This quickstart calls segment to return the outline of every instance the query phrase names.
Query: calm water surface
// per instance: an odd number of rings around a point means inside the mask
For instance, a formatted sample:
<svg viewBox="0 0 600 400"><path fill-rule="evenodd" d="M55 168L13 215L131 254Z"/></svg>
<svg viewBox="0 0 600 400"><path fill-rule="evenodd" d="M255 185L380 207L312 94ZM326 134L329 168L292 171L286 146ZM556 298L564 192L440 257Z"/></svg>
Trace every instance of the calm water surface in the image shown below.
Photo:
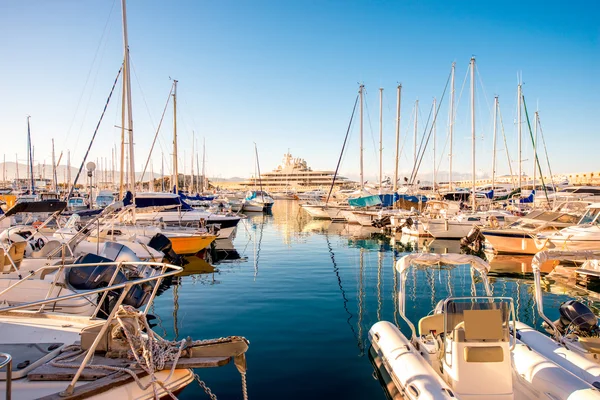
<svg viewBox="0 0 600 400"><path fill-rule="evenodd" d="M379 320L399 321L395 299L398 281L393 269L394 261L411 251L459 252L458 241L433 241L420 239L417 243L401 237L389 238L373 229L310 219L294 201L276 201L272 215L253 214L239 224L234 249L228 249L229 258L240 259L215 263L215 272L188 275L156 300L154 313L160 317L156 331L169 339L190 337L202 339L233 335L245 336L251 343L247 355L249 397L255 399L385 399L381 386L372 376L373 371L367 355L369 345L367 334L370 327ZM449 271L417 271L408 275L407 315L414 322L431 311L437 301L449 295L470 295L473 289L468 268L459 267ZM494 294L513 297L519 320L540 327L541 321L534 308L529 257L505 257L492 260L492 281ZM240 378L235 367L231 364L217 369L200 369L196 371L219 399L241 399ZM585 297L585 292L576 292L548 282L545 295L545 309L550 318L558 318L557 308L565 299ZM180 394L181 399L208 398L197 384L193 383ZM204 263L194 263L189 266L198 273L212 269ZM481 283L475 283L475 291L483 293ZM409 331L403 321L400 326L406 335Z"/></svg>

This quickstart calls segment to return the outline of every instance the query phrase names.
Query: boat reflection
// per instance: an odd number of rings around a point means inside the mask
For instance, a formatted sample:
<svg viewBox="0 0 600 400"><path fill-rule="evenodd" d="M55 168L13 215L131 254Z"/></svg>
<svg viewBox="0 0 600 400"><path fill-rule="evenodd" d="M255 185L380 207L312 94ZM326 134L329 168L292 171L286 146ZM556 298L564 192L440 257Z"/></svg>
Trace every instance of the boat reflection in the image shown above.
<svg viewBox="0 0 600 400"><path fill-rule="evenodd" d="M492 253L485 253L486 258L491 267L491 272L498 274L509 274L524 275L528 276L532 274L531 263L533 257L530 255L496 255ZM550 273L557 264L555 261L547 261L540 266L542 273Z"/></svg>

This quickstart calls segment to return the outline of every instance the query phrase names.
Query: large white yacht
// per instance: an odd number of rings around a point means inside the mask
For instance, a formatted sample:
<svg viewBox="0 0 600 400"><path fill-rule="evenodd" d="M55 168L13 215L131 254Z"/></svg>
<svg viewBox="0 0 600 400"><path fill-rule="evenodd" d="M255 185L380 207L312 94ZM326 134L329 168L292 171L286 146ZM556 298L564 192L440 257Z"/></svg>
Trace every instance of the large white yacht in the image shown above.
<svg viewBox="0 0 600 400"><path fill-rule="evenodd" d="M260 179L263 190L271 192L278 192L292 189L298 192L303 192L318 189L329 188L332 184L335 175L335 171L315 171L310 168L305 160L301 158L295 158L289 153L284 154L282 164L272 171L260 174ZM353 182L344 177L336 176L334 186L336 190L346 188L353 186ZM245 184L250 187L258 187L259 183L259 177L254 176Z"/></svg>

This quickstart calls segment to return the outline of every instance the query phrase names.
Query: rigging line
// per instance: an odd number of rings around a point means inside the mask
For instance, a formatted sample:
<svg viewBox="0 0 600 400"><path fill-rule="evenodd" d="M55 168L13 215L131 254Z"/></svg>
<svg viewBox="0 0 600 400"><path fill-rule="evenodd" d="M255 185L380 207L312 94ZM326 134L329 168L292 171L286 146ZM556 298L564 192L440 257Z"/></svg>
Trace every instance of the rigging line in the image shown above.
<svg viewBox="0 0 600 400"><path fill-rule="evenodd" d="M433 104L430 109L429 113L421 139L417 153L417 155L421 155L421 151L423 150L423 142L425 138L425 135L431 119L431 116L433 112ZM416 165L413 163L413 169L411 173L411 181L413 178L413 174L415 170ZM420 108L419 111L420 113Z"/></svg>
<svg viewBox="0 0 600 400"><path fill-rule="evenodd" d="M171 85L171 88L160 119L150 150L140 179L140 182L143 182L144 177L149 163L152 156L152 154L160 129L162 125L165 114L173 92L173 85Z"/></svg>
<svg viewBox="0 0 600 400"><path fill-rule="evenodd" d="M110 92L101 115L88 147L73 183L66 199L70 198L76 185L84 165L99 129L100 125L102 121L111 98L120 75L123 69L123 65L121 65Z"/></svg>
<svg viewBox="0 0 600 400"><path fill-rule="evenodd" d="M408 123L406 125L402 143L399 153L399 157L404 157L405 160L408 165L410 161L407 154L404 154L404 148L409 136L410 131L409 127L413 125L412 122L414 122L413 117L415 106L413 106Z"/></svg>
<svg viewBox="0 0 600 400"><path fill-rule="evenodd" d="M347 130L338 162L336 168L325 204L327 205L331 195L335 182L337 176L344 151L347 141L351 126L358 102L359 98L359 95L357 95Z"/></svg>
<svg viewBox="0 0 600 400"><path fill-rule="evenodd" d="M482 79L479 70L479 68L476 64L475 68L477 75L479 79L479 82L483 92L483 96L485 100L488 107L489 116L490 115L492 115L492 109L490 104L488 100L487 93L483 84L483 80ZM480 97L479 95L478 98Z"/></svg>
<svg viewBox="0 0 600 400"><path fill-rule="evenodd" d="M461 88L456 104L454 108L454 112L453 119L455 128L457 124L456 121L456 117L459 107L462 96L469 74L469 69L468 67L465 76L465 78L461 87Z"/></svg>
<svg viewBox="0 0 600 400"><path fill-rule="evenodd" d="M514 176L512 168L512 162L510 158L510 153L508 147L504 128L502 116L500 107L499 103L499 99L498 102L498 114L500 122L501 130L502 132L505 149L508 161L509 169L511 177L513 188L515 187L515 183Z"/></svg>
<svg viewBox="0 0 600 400"><path fill-rule="evenodd" d="M86 120L89 109L92 96L94 92L97 80L101 68L98 68L94 77L89 95L84 113L81 122L75 143L74 148L75 149L77 148L79 139L80 139L84 124ZM100 54L100 63L104 57L108 42L108 40L106 40Z"/></svg>
<svg viewBox="0 0 600 400"><path fill-rule="evenodd" d="M113 0L113 2L103 30L103 32L99 41L89 70L82 90L78 100L76 108L69 126L65 140L65 146L68 141L72 128L84 94L96 60L106 33L109 22L111 22L111 18L114 7L116 0ZM112 27L112 22L110 26Z"/></svg>
<svg viewBox="0 0 600 400"><path fill-rule="evenodd" d="M368 104L368 101L366 101L367 91L365 88L365 102L364 102L367 114L367 118L372 141L373 145L373 154L376 159L377 159L376 150L375 150L377 147L375 143L370 115ZM364 151L364 147L363 149L363 153Z"/></svg>
<svg viewBox="0 0 600 400"><path fill-rule="evenodd" d="M522 94L523 103L526 119L529 131L532 142L535 162L537 164L538 170L540 174L540 180L541 180L547 202L550 203L546 186L544 182L543 174L540 163L538 158L535 139L534 139L529 118L524 95ZM533 187L535 191L535 182L533 182Z"/></svg>
<svg viewBox="0 0 600 400"><path fill-rule="evenodd" d="M153 120L152 115L149 109L144 92L143 91L140 81L136 72L135 65L131 59L131 56L130 58L130 63L132 67L132 70L141 95L147 112L149 117L150 123L151 124L153 129L156 130L156 127Z"/></svg>
<svg viewBox="0 0 600 400"><path fill-rule="evenodd" d="M449 80L448 80L440 101L440 102L435 113L434 120L431 126L424 149L426 149L432 134L433 128L434 125L437 119L441 105L445 96L448 85ZM416 167L416 169L415 173L412 184L417 175L425 153L425 151L424 150L419 159L418 164Z"/></svg>
<svg viewBox="0 0 600 400"><path fill-rule="evenodd" d="M554 176L552 172L549 159L545 140L544 135L542 129L541 122L539 118L539 112L538 112L536 124L537 122L540 132L544 149L547 162L550 176L553 187L555 186L554 181Z"/></svg>
<svg viewBox="0 0 600 400"><path fill-rule="evenodd" d="M160 125L158 129L157 129L154 123L153 118L146 100L146 97L143 90L135 68L135 65L132 60L130 55L130 62L131 68L134 74L135 79L141 94L147 112L149 117L150 123L155 131L160 130ZM159 136L158 143L162 153L165 154L165 148L169 148L162 142L162 138ZM172 168L169 162L166 162L168 170L172 175ZM163 160L167 161L163 156ZM163 114L164 117L164 111ZM162 122L162 116L161 119ZM153 145L154 145L155 139Z"/></svg>
<svg viewBox="0 0 600 400"><path fill-rule="evenodd" d="M439 159L438 165L436 169L436 176L438 172L439 173L442 163L443 159L448 155L445 153L449 140L449 135L447 135L446 138L446 140L442 149Z"/></svg>
<svg viewBox="0 0 600 400"><path fill-rule="evenodd" d="M451 76L451 72L448 76L446 84L443 92L435 112L434 118L430 128L429 129L429 134L427 135L427 139L423 151L420 155L417 165L413 166L414 173L411 177L411 184L414 183L414 179L416 178L419 169L424 156L425 150L426 149L432 134L433 128L437 120L437 117L447 91Z"/></svg>

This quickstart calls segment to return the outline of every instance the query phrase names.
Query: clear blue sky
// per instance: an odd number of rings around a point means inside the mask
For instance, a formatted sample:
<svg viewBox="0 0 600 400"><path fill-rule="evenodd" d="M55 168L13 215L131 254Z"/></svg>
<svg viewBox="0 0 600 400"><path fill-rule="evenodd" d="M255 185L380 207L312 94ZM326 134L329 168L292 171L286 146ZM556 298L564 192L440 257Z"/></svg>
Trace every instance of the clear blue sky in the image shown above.
<svg viewBox="0 0 600 400"><path fill-rule="evenodd" d="M476 55L478 72L477 93L477 170L481 175L491 170L492 136L491 107L494 95L499 95L508 147L514 163L516 156L516 74L521 71L530 114L538 108L554 172L571 172L600 169L597 157L599 141L600 2L594 1L229 1L151 1L131 0L127 3L131 55L135 73L132 77L136 163L138 170L146 157L171 84L169 76L179 80L178 103L179 151L189 171L193 130L199 143L206 138L208 175L221 177L248 176L254 171L253 141L258 144L262 171L274 168L289 148L294 156L304 157L313 169L334 169L360 81L366 85L368 112L365 117L365 175L374 180L378 170L378 87L384 87L384 169L389 175L393 167L394 152L395 89L398 82L403 84L402 108L403 172L412 169L412 110L417 97L421 104L421 121L425 121L433 97L440 98L453 61L457 63L456 85L457 111L454 170L466 173L471 170L468 80L460 96L470 57ZM8 162L14 160L16 152L23 163L26 157L26 115L30 115L36 160L50 162L50 139L55 137L57 152L71 150L73 165L81 160L122 59L121 16L120 1L58 1L1 2L0 8L0 130ZM90 158L107 157L120 138L120 88L116 90ZM354 178L358 175L358 124L354 124L341 172ZM160 170L160 149L170 161L172 120L170 107L153 162L156 173ZM446 142L448 96L441 107L438 125L438 159ZM501 138L498 155L498 173L509 172ZM425 179L431 171L432 157L428 149L421 170ZM531 160L531 141L524 135L524 158ZM440 170L448 170L445 155ZM531 162L527 160L525 171L531 172Z"/></svg>

